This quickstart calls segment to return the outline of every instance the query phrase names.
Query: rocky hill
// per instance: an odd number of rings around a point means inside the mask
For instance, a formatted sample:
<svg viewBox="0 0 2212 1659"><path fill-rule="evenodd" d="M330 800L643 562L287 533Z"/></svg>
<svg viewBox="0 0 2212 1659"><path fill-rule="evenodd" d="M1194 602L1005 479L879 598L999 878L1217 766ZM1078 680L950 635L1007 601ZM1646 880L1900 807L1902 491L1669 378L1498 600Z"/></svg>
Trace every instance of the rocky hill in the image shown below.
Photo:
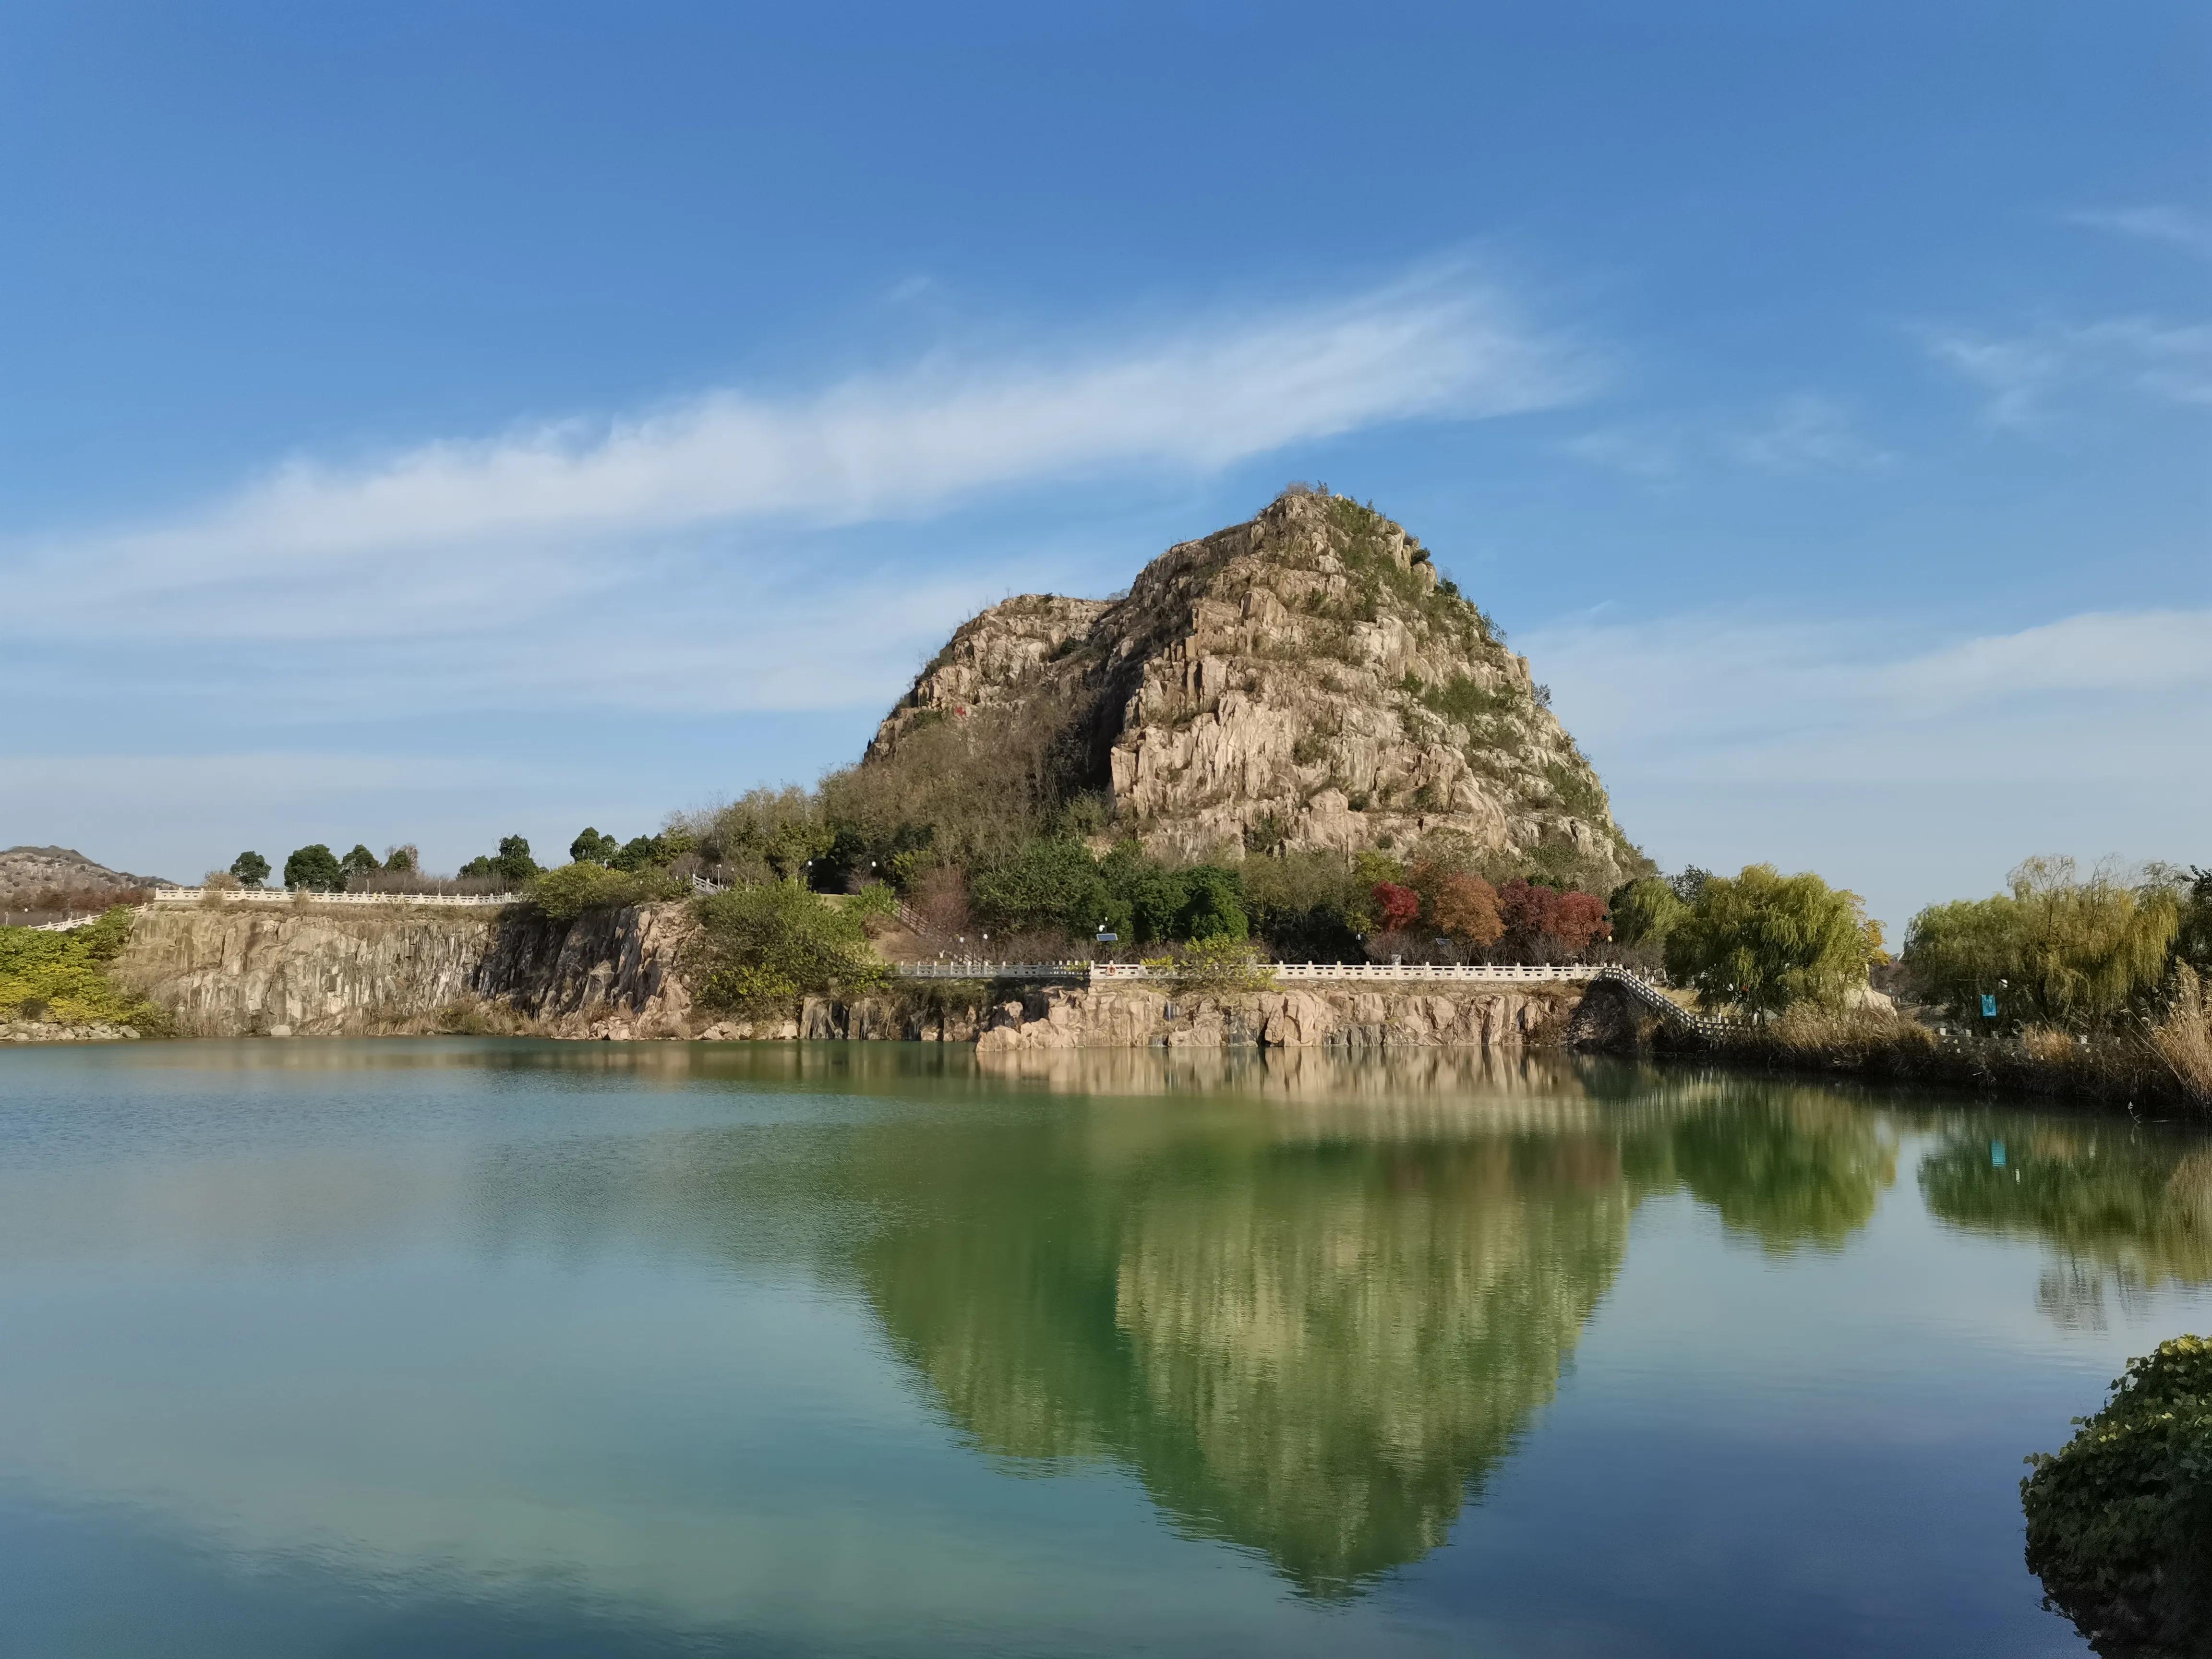
<svg viewBox="0 0 2212 1659"><path fill-rule="evenodd" d="M115 871L98 864L73 849L54 847L17 846L0 852L0 906L22 906L26 902L52 895L67 896L82 902L99 896L173 884L162 879Z"/></svg>
<svg viewBox="0 0 2212 1659"><path fill-rule="evenodd" d="M1252 520L1171 548L1142 571L1126 597L1107 602L1030 594L1006 600L962 626L880 726L863 765L887 761L922 729L1020 710L1051 728L1077 757L1080 783L1107 799L1111 835L1133 834L1153 853L1192 858L1302 847L1406 850L1439 831L1463 836L1502 860L1598 888L1648 866L1613 820L1603 786L1548 707L1548 695L1481 611L1437 573L1427 550L1395 523L1344 496L1291 490Z"/></svg>

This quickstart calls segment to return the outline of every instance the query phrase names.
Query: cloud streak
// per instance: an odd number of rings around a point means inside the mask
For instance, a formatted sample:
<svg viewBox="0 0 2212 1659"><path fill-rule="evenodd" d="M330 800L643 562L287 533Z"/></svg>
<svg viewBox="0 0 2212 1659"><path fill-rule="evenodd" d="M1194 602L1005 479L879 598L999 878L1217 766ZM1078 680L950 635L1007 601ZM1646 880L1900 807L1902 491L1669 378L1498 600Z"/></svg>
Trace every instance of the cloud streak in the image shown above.
<svg viewBox="0 0 2212 1659"><path fill-rule="evenodd" d="M1947 326L1920 330L1923 346L1936 362L1978 388L1984 395L1984 418L1993 426L2033 432L2047 423L2062 393L2114 387L2160 401L2187 405L2212 405L2212 324L2166 322L2144 317L2116 317L2085 325L2045 324L2021 332L2002 334Z"/></svg>
<svg viewBox="0 0 2212 1659"><path fill-rule="evenodd" d="M433 441L362 468L295 459L211 507L164 524L82 536L17 550L19 572L58 578L57 598L92 586L141 595L314 578L343 586L349 571L382 572L395 555L439 559L426 600L436 610L527 573L563 592L590 592L602 577L569 555L580 547L644 550L708 527L765 524L819 526L921 518L993 489L1138 468L1205 474L1287 447L1389 422L1428 417L1480 418L1552 407L1584 395L1595 377L1592 356L1567 337L1533 326L1500 289L1455 268L1425 273L1352 298L1191 325L1097 349L963 362L941 356L902 373L860 377L811 392L779 398L724 389L649 413L551 422L492 437Z"/></svg>

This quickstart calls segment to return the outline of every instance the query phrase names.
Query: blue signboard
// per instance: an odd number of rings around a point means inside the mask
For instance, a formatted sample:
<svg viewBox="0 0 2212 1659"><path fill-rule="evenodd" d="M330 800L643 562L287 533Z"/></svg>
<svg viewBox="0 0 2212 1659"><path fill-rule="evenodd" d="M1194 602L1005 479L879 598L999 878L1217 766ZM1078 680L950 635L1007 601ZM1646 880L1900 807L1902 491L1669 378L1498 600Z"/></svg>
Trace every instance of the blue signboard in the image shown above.
<svg viewBox="0 0 2212 1659"><path fill-rule="evenodd" d="M1118 942L1118 934L1102 931L1097 936L1097 943L1114 943Z"/></svg>
<svg viewBox="0 0 2212 1659"><path fill-rule="evenodd" d="M1993 994L1985 994L1981 996L1981 1012L1984 1018L1994 1018L1997 1017L1997 999Z"/></svg>

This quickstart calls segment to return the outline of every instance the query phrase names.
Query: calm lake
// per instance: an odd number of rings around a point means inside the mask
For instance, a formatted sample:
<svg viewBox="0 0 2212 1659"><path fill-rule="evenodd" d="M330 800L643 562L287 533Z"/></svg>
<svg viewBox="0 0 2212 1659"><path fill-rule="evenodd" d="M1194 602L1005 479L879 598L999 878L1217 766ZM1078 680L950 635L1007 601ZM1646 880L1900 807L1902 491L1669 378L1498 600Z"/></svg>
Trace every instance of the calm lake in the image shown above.
<svg viewBox="0 0 2212 1659"><path fill-rule="evenodd" d="M0 1053L0 1648L39 1656L907 1654L2037 1655L2087 1651L2021 1566L2017 1484L2026 1453L2059 1445L2129 1356L2212 1319L2212 1141L2129 1121L1627 1065L1425 1052L1391 1061L1099 1052L1003 1068L921 1044L763 1048L392 1040L120 1045Z"/></svg>

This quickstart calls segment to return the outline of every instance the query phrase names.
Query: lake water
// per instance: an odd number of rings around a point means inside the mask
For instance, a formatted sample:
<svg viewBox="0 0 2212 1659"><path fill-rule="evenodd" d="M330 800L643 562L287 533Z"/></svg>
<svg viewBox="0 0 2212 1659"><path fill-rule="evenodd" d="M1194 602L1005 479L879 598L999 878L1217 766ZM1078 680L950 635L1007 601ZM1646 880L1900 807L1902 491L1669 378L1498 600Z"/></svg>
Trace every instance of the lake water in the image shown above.
<svg viewBox="0 0 2212 1659"><path fill-rule="evenodd" d="M2212 1146L2202 1134L1968 1102L1542 1058L1078 1054L1009 1070L921 1044L750 1048L439 1040L152 1044L0 1052L0 1650L40 1656L918 1654L2037 1655L2087 1651L2022 1568L2017 1484L2026 1453L2059 1445L2130 1355L2212 1319Z"/></svg>

